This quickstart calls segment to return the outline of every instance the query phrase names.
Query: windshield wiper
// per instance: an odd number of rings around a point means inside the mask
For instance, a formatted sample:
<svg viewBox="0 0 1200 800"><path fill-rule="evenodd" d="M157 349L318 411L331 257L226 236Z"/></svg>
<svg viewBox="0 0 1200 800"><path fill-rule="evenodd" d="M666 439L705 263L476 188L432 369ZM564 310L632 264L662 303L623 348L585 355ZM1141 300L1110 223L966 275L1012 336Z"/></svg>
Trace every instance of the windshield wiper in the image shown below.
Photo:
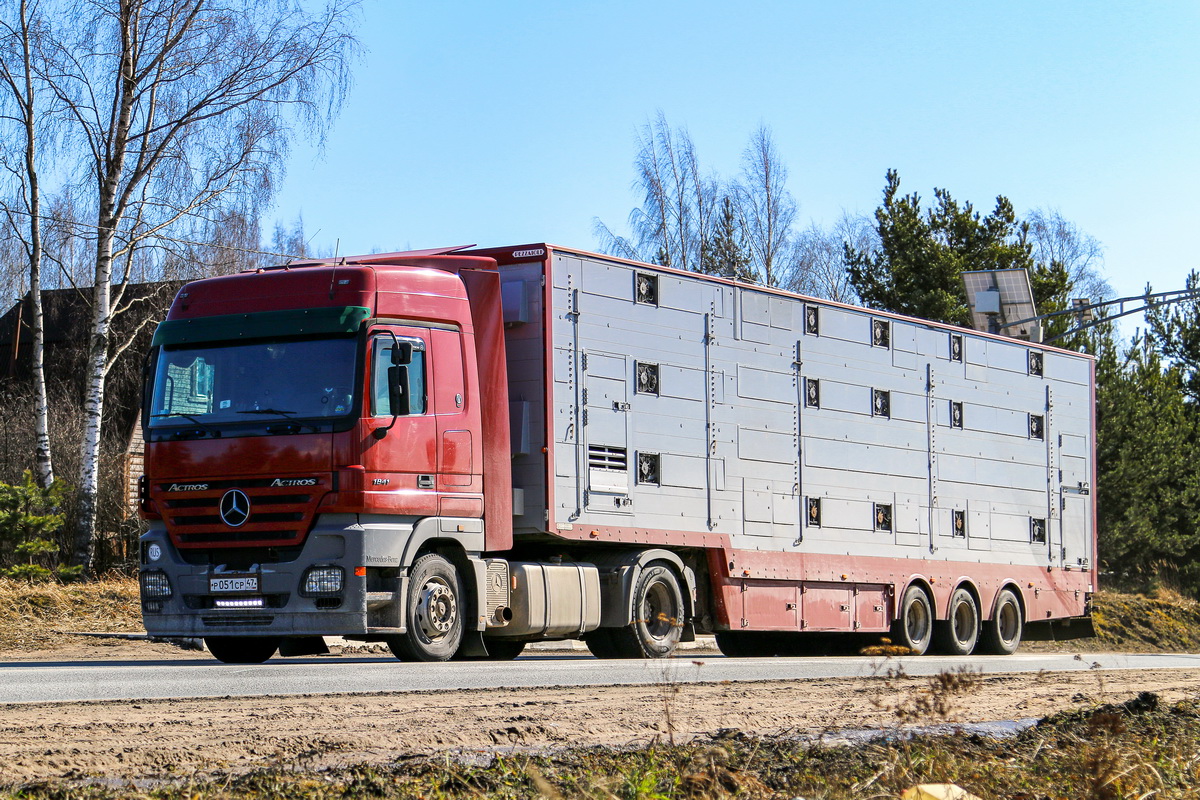
<svg viewBox="0 0 1200 800"><path fill-rule="evenodd" d="M270 408L259 409L243 410L235 412L241 414L273 414L284 417L291 417L296 413L295 411Z"/></svg>
<svg viewBox="0 0 1200 800"><path fill-rule="evenodd" d="M220 431L211 427L207 424L193 415L185 413L173 412L172 413L152 414L151 418L157 418L176 417L184 419L193 423L200 427L205 432L215 438L220 437ZM181 434L176 434L177 438L181 437Z"/></svg>

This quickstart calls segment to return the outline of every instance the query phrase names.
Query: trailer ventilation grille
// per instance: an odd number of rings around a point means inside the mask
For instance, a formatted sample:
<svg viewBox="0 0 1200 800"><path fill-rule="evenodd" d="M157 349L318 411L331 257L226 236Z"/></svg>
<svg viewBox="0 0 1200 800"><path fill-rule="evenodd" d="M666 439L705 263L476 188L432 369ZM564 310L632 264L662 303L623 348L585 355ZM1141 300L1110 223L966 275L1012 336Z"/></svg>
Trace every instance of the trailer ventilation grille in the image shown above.
<svg viewBox="0 0 1200 800"><path fill-rule="evenodd" d="M950 406L950 420L952 428L963 429L963 402L951 401Z"/></svg>
<svg viewBox="0 0 1200 800"><path fill-rule="evenodd" d="M871 327L872 333L872 346L890 348L890 322L886 320L873 319Z"/></svg>
<svg viewBox="0 0 1200 800"><path fill-rule="evenodd" d="M1040 415L1029 414L1029 436L1031 439L1044 440L1044 417Z"/></svg>
<svg viewBox="0 0 1200 800"><path fill-rule="evenodd" d="M589 468L598 469L619 470L623 471L627 470L627 448L598 445L588 445L588 462Z"/></svg>
<svg viewBox="0 0 1200 800"><path fill-rule="evenodd" d="M819 379L811 378L805 378L805 406L818 409L820 408L820 390Z"/></svg>
<svg viewBox="0 0 1200 800"><path fill-rule="evenodd" d="M1046 520L1039 518L1030 518L1030 537L1032 543L1046 543Z"/></svg>
<svg viewBox="0 0 1200 800"><path fill-rule="evenodd" d="M807 525L810 527L821 527L821 502L820 498L813 498L811 497L807 499Z"/></svg>
<svg viewBox="0 0 1200 800"><path fill-rule="evenodd" d="M950 360L954 362L963 362L963 336L951 333L950 338Z"/></svg>
<svg viewBox="0 0 1200 800"><path fill-rule="evenodd" d="M953 536L958 537L967 537L965 511L961 510L953 510Z"/></svg>
<svg viewBox="0 0 1200 800"><path fill-rule="evenodd" d="M874 509L874 517L875 529L879 531L892 531L892 506L889 504L875 504Z"/></svg>
<svg viewBox="0 0 1200 800"><path fill-rule="evenodd" d="M1028 371L1030 375L1037 376L1043 376L1043 354L1036 351L1030 351L1028 359Z"/></svg>
<svg viewBox="0 0 1200 800"><path fill-rule="evenodd" d="M810 335L819 336L820 325L819 307L812 305L805 305L805 332Z"/></svg>
<svg viewBox="0 0 1200 800"><path fill-rule="evenodd" d="M638 484L659 485L660 481L659 475L660 467L660 455L656 453L638 452L637 457L638 468L637 477Z"/></svg>
<svg viewBox="0 0 1200 800"><path fill-rule="evenodd" d="M886 390L874 389L873 394L872 414L877 417L890 418L890 392Z"/></svg>
<svg viewBox="0 0 1200 800"><path fill-rule="evenodd" d="M635 362L636 392L641 394L659 395L659 364L637 361L639 362Z"/></svg>
<svg viewBox="0 0 1200 800"><path fill-rule="evenodd" d="M635 302L641 304L658 305L658 276L652 274L639 272L635 274L635 293L634 291Z"/></svg>

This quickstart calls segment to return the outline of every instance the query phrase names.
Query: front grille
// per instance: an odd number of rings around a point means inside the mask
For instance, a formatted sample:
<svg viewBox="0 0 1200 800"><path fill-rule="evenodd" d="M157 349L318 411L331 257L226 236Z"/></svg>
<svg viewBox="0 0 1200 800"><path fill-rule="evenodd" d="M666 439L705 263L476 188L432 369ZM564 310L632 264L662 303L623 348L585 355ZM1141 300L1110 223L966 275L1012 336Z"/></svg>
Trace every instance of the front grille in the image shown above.
<svg viewBox="0 0 1200 800"><path fill-rule="evenodd" d="M205 615L200 618L204 625L215 627L241 627L264 626L271 625L274 619L273 615Z"/></svg>
<svg viewBox="0 0 1200 800"><path fill-rule="evenodd" d="M235 530L224 530L202 533L177 533L177 539L182 544L255 542L267 539L275 541L290 541L299 540L302 536L302 531L295 530L273 531L264 532L257 530L250 530L239 529Z"/></svg>
<svg viewBox="0 0 1200 800"><path fill-rule="evenodd" d="M169 532L177 545L183 548L215 545L233 547L253 546L296 545L302 542L320 501L330 488L329 476L315 477L302 476L297 478L268 478L241 480L212 480L193 479L186 483L158 482L153 486L154 499L165 512ZM225 524L220 515L220 504L225 492L233 488L243 490L250 502L250 514L245 523L235 528ZM313 485L299 487L278 485L280 481L316 481ZM203 485L203 489L189 491L183 488Z"/></svg>

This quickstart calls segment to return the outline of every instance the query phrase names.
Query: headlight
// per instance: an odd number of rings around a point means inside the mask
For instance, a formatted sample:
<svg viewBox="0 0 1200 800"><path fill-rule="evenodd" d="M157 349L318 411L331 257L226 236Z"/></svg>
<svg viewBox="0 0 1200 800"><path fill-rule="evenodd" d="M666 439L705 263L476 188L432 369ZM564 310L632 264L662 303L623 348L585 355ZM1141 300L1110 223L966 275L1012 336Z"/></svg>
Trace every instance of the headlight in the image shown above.
<svg viewBox="0 0 1200 800"><path fill-rule="evenodd" d="M143 598L165 598L172 596L172 589L166 573L158 570L141 572L140 577L140 587Z"/></svg>
<svg viewBox="0 0 1200 800"><path fill-rule="evenodd" d="M160 545L156 543L150 543L147 548L147 557L149 562L157 562L162 556L162 549Z"/></svg>
<svg viewBox="0 0 1200 800"><path fill-rule="evenodd" d="M323 566L325 567L311 567L305 574L302 593L306 595L321 595L336 594L343 590L344 572L341 567Z"/></svg>

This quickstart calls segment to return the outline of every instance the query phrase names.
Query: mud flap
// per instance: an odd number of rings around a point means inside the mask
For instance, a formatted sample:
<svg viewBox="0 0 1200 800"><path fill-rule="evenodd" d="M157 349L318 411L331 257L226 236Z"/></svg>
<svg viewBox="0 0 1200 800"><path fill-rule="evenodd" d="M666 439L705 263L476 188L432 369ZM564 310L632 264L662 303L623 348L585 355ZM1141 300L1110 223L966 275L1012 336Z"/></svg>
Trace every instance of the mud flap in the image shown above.
<svg viewBox="0 0 1200 800"><path fill-rule="evenodd" d="M1096 633L1091 616L1026 622L1023 638L1024 641L1063 641L1095 637Z"/></svg>
<svg viewBox="0 0 1200 800"><path fill-rule="evenodd" d="M456 654L457 656L476 657L487 657L488 655L481 631L465 630L463 636L462 640Z"/></svg>

